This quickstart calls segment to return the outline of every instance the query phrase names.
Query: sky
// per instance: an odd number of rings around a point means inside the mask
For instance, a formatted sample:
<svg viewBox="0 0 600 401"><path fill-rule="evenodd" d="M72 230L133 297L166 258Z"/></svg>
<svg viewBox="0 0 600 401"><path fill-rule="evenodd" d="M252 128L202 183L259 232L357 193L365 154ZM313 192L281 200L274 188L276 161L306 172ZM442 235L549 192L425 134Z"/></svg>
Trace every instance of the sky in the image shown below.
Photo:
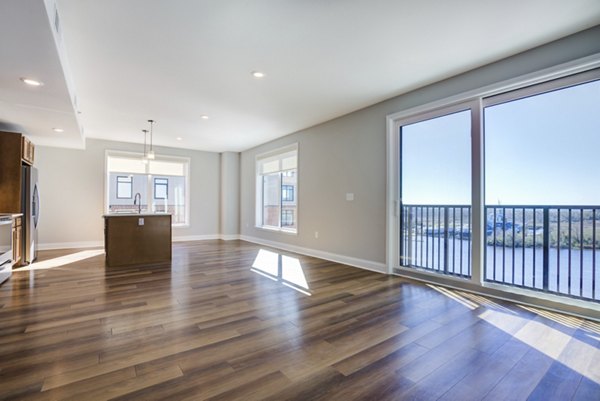
<svg viewBox="0 0 600 401"><path fill-rule="evenodd" d="M485 204L490 205L600 205L600 80L489 107L484 110L485 156ZM402 198L404 204L471 204L470 110L452 114L402 127Z"/></svg>

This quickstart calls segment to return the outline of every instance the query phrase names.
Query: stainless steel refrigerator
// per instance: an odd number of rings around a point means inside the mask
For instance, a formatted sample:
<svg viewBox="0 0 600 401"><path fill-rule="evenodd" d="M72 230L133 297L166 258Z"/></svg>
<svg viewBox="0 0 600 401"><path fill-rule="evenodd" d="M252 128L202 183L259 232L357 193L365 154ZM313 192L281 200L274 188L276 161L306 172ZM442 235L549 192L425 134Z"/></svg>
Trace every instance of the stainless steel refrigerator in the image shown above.
<svg viewBox="0 0 600 401"><path fill-rule="evenodd" d="M37 230L39 218L39 201L38 178L38 172L35 167L27 166L22 166L22 184L23 220L24 224L23 229L23 257L22 262L28 264L33 262L37 258L38 238Z"/></svg>

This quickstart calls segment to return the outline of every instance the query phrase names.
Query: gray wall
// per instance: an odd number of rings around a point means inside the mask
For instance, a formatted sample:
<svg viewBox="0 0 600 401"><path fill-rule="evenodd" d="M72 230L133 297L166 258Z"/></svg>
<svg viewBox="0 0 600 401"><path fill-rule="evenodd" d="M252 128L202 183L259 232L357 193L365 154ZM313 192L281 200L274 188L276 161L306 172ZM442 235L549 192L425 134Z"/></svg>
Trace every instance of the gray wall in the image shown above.
<svg viewBox="0 0 600 401"><path fill-rule="evenodd" d="M385 264L386 228L386 115L438 100L467 91L536 71L600 52L600 26L452 78L442 81L319 125L287 136L244 152L241 156L241 170L240 219L242 235L318 250ZM298 232L296 236L263 230L255 228L255 155L295 142L299 143L298 196ZM355 201L345 201L345 193L354 193ZM315 231L319 231L319 239L315 238Z"/></svg>
<svg viewBox="0 0 600 401"><path fill-rule="evenodd" d="M220 154L221 170L221 194L220 233L226 236L239 235L239 213L240 163L240 153L236 152L224 152Z"/></svg>
<svg viewBox="0 0 600 401"><path fill-rule="evenodd" d="M39 171L40 199L40 211L39 238L40 244L99 242L103 241L103 220L101 216L104 212L105 150L119 150L139 152L141 145L118 142L88 139L85 150L68 149L40 146L36 147L36 159L35 164ZM219 235L219 183L220 167L219 154L215 153L160 147L156 147L157 154L190 157L190 227L173 228L174 237L186 236Z"/></svg>

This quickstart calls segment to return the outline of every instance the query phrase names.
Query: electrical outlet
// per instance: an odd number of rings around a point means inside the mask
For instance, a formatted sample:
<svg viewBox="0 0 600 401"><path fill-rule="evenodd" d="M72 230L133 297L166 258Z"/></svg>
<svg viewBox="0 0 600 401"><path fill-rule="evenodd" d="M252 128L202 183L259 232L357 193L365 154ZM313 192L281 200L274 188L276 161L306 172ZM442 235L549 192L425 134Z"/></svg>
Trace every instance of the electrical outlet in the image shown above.
<svg viewBox="0 0 600 401"><path fill-rule="evenodd" d="M144 218L139 218L138 221L138 226L144 226Z"/></svg>
<svg viewBox="0 0 600 401"><path fill-rule="evenodd" d="M354 193L346 193L346 201L353 201L354 199Z"/></svg>
<svg viewBox="0 0 600 401"><path fill-rule="evenodd" d="M316 239L320 238L319 237L319 232L317 231L315 231L315 235L314 233Z"/></svg>

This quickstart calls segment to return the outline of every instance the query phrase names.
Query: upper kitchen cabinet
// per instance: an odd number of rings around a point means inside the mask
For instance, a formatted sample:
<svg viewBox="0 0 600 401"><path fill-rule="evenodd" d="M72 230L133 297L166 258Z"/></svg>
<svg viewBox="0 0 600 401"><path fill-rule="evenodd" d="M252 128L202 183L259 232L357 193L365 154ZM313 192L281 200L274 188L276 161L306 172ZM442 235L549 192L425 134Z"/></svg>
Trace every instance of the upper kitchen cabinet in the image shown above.
<svg viewBox="0 0 600 401"><path fill-rule="evenodd" d="M30 165L34 165L34 153L35 147L32 142L28 140L24 135L20 138L22 139L21 148L21 156L23 163Z"/></svg>
<svg viewBox="0 0 600 401"><path fill-rule="evenodd" d="M0 132L0 213L21 213L22 209L22 188L23 182L21 168L22 164L32 165L34 160L34 149L33 144L20 133L4 132Z"/></svg>

